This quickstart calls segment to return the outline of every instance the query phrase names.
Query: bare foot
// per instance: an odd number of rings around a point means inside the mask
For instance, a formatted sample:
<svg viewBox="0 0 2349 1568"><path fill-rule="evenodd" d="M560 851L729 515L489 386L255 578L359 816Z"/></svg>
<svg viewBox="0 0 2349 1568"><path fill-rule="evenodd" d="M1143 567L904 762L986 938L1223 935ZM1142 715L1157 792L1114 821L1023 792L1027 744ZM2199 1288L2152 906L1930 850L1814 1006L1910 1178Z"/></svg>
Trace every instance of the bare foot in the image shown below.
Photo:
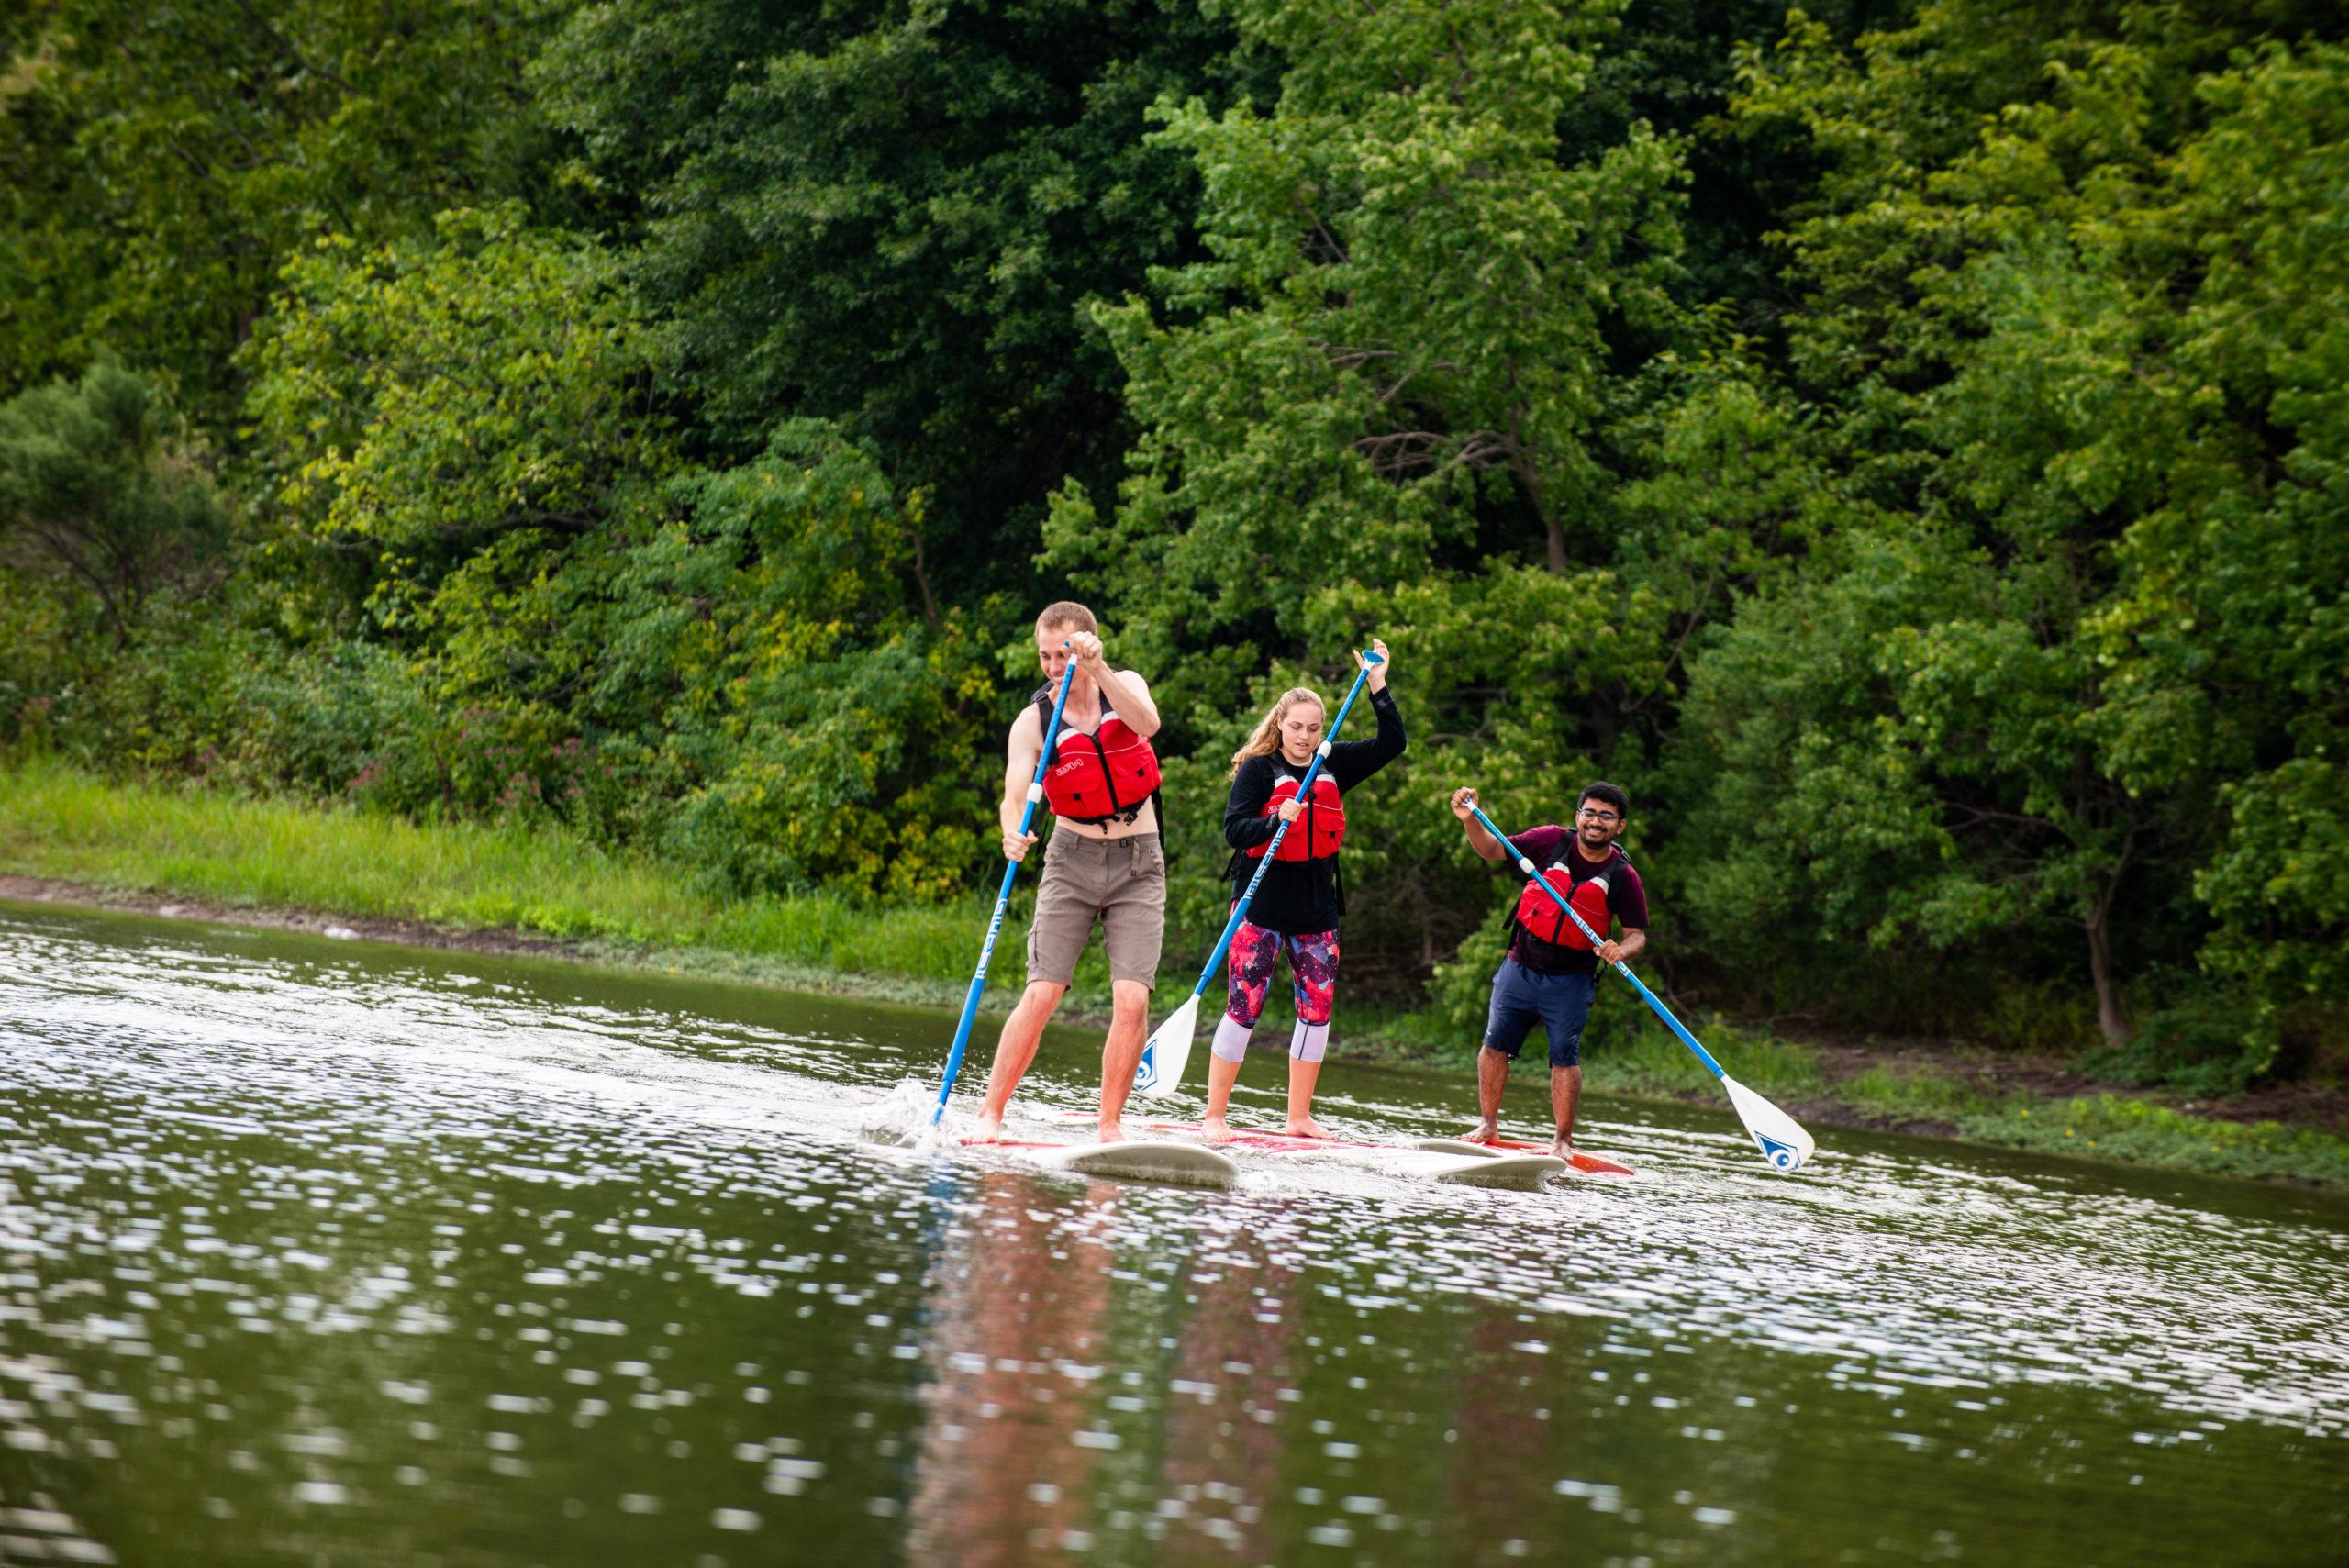
<svg viewBox="0 0 2349 1568"><path fill-rule="evenodd" d="M1290 1119L1284 1129L1287 1136L1326 1140L1330 1136L1308 1115L1303 1118Z"/></svg>
<svg viewBox="0 0 2349 1568"><path fill-rule="evenodd" d="M1234 1139L1234 1135L1222 1117L1210 1117L1203 1120L1200 1129L1201 1140L1209 1144L1219 1145L1230 1143Z"/></svg>
<svg viewBox="0 0 2349 1568"><path fill-rule="evenodd" d="M1112 1120L1099 1124L1098 1129L1097 1141L1103 1144L1116 1143L1125 1140L1119 1122Z"/></svg>
<svg viewBox="0 0 2349 1568"><path fill-rule="evenodd" d="M966 1139L966 1142L974 1144L994 1143L1001 1140L1001 1117L982 1113L975 1121L971 1133Z"/></svg>
<svg viewBox="0 0 2349 1568"><path fill-rule="evenodd" d="M1497 1145L1499 1139L1497 1125L1494 1121L1483 1121L1466 1137L1465 1141L1487 1145Z"/></svg>
<svg viewBox="0 0 2349 1568"><path fill-rule="evenodd" d="M1563 1160L1570 1160L1573 1152L1570 1136L1561 1132L1554 1139L1550 1151L1553 1156Z"/></svg>

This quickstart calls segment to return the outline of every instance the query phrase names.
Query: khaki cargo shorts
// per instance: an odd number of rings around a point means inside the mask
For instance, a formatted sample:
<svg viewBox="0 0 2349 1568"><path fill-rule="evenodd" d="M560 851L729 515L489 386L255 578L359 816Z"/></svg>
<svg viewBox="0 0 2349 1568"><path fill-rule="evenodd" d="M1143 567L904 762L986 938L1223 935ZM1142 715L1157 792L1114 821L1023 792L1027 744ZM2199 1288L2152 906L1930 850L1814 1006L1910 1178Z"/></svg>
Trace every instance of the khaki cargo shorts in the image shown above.
<svg viewBox="0 0 2349 1568"><path fill-rule="evenodd" d="M1107 840L1056 830L1044 844L1044 868L1027 947L1029 981L1065 985L1071 982L1079 957L1097 921L1101 924L1112 980L1135 981L1152 988L1163 945L1166 888L1163 851L1157 833L1144 833Z"/></svg>

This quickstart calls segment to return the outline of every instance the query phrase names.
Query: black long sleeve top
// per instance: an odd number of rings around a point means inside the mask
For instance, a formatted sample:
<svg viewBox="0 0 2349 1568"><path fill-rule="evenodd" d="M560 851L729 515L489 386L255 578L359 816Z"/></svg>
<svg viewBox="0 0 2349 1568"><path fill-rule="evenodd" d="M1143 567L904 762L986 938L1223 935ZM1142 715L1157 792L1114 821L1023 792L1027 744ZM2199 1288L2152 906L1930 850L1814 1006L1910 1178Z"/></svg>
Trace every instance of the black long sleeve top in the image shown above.
<svg viewBox="0 0 2349 1568"><path fill-rule="evenodd" d="M1308 934L1337 929L1343 912L1342 886L1334 856L1325 860L1271 862L1247 914L1251 924L1286 934ZM1301 779L1306 771L1275 753L1251 758L1241 765L1231 783L1225 822L1226 841L1237 851L1268 843L1278 827L1278 817L1263 814L1276 784L1284 777ZM1343 795L1402 754L1407 746L1404 726L1390 692L1382 690L1369 695L1378 730L1372 740L1334 743L1323 771ZM1230 868L1232 899L1239 898L1262 861L1235 852Z"/></svg>

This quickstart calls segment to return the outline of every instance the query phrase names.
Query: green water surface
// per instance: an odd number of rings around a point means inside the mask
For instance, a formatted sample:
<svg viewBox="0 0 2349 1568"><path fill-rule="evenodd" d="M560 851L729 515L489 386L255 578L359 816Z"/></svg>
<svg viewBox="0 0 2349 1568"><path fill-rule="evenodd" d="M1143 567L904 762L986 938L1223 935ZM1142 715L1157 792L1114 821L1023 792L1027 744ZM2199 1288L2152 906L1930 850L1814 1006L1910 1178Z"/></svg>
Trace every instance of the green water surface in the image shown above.
<svg viewBox="0 0 2349 1568"><path fill-rule="evenodd" d="M0 1560L145 1565L1359 1562L2211 1564L2341 1562L2349 1521L2349 1207L2334 1196L1839 1133L1800 1177L1773 1174L1726 1115L1590 1103L1583 1142L1641 1171L1531 1193L1464 1191L1336 1162L1247 1152L1238 1190L1216 1195L1056 1177L1002 1154L916 1154L860 1140L859 1118L902 1077L937 1072L952 1021L931 1013L162 922L0 907ZM1325 1120L1361 1137L1457 1131L1473 1093L1462 1078L1346 1068L1325 1074ZM1074 1136L1097 1066L1098 1039L1075 1030L1052 1039L1019 1105L1029 1137ZM1283 1070L1273 1055L1249 1064L1239 1112L1270 1122Z"/></svg>

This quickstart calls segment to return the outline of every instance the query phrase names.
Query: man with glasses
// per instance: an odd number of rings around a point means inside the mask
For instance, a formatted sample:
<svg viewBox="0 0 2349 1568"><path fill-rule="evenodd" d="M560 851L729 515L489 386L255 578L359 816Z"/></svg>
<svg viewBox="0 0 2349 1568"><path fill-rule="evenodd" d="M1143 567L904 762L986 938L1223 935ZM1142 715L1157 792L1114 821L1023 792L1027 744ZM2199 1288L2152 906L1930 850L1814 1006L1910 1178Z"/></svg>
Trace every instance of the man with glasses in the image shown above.
<svg viewBox="0 0 2349 1568"><path fill-rule="evenodd" d="M1534 1022L1543 1024L1548 1041L1556 1156L1567 1158L1581 1083L1579 1044L1594 995L1598 963L1629 960L1643 950L1648 914L1642 884L1617 842L1628 818L1628 795L1616 784L1596 781L1581 791L1573 831L1550 824L1499 840L1475 818L1473 788L1455 790L1450 802L1476 853L1487 861L1513 865L1521 854L1567 890L1574 908L1603 940L1596 948L1538 881L1528 880L1511 920L1510 946L1493 984L1487 1023L1478 1056L1479 1124L1475 1140L1493 1141L1509 1070ZM1620 940L1607 936L1614 920L1623 927Z"/></svg>

